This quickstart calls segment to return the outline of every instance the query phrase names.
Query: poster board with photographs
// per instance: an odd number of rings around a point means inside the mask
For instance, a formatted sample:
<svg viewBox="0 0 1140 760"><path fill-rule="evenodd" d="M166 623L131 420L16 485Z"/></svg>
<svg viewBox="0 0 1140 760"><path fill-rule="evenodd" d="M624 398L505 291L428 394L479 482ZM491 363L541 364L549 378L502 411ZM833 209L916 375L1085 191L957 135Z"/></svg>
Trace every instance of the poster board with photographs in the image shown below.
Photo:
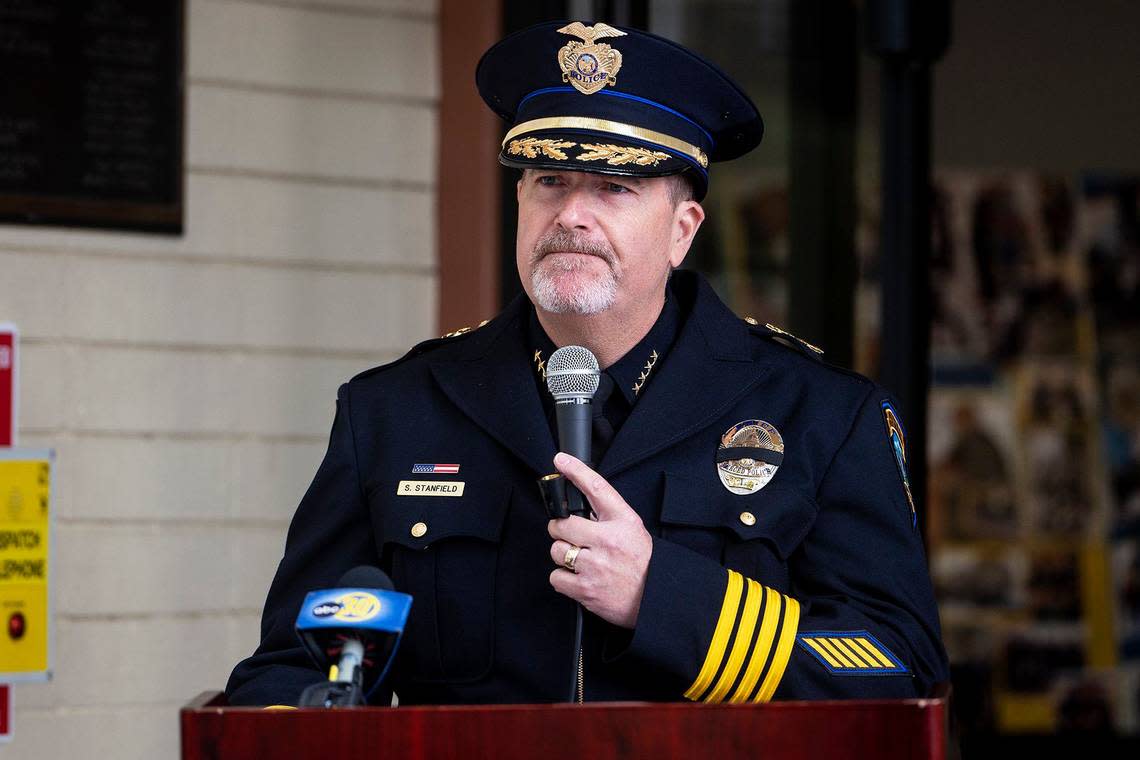
<svg viewBox="0 0 1140 760"><path fill-rule="evenodd" d="M1140 191L1140 177L1093 174L1070 178L1028 171L937 171L932 206L932 387L930 399L928 521L932 571L966 731L1037 732L1071 729L1140 732ZM857 354L862 372L874 374L878 349L878 193L864 191L858 239L862 273L857 306Z"/></svg>

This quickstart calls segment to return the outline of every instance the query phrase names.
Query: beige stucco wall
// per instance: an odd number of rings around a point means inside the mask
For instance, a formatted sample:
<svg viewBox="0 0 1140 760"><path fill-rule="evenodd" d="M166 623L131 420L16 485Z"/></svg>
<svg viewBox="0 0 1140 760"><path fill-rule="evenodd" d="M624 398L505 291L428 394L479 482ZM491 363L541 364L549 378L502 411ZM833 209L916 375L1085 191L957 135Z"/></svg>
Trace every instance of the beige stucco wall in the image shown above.
<svg viewBox="0 0 1140 760"><path fill-rule="evenodd" d="M186 223L183 237L0 226L0 319L18 323L23 335L20 444L58 450L54 567L56 637L54 682L15 687L15 741L0 751L12 758L114 757L123 759L177 757L178 706L202 690L222 688L233 664L256 645L260 605L281 552L288 520L324 450L338 384L360 370L396 357L414 342L435 333L437 273L433 224L438 91L437 3L418 0L187 0Z"/></svg>

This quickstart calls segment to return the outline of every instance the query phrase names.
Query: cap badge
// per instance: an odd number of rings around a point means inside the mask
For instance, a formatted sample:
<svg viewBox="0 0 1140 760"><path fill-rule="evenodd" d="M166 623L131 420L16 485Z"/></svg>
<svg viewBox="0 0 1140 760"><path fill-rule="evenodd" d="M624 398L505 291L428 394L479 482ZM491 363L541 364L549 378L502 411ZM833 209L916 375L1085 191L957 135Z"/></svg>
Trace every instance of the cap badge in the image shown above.
<svg viewBox="0 0 1140 760"><path fill-rule="evenodd" d="M724 486L733 494L746 495L754 493L768 484L782 463L784 448L782 437L774 426L762 420L745 420L728 429L722 437L716 455L718 474Z"/></svg>
<svg viewBox="0 0 1140 760"><path fill-rule="evenodd" d="M583 94L590 95L609 85L616 84L616 77L622 65L622 54L605 43L595 43L595 39L625 36L626 33L600 22L589 28L580 22L574 22L562 28L557 32L581 38L582 42L569 42L558 51L557 59L563 74L562 79Z"/></svg>

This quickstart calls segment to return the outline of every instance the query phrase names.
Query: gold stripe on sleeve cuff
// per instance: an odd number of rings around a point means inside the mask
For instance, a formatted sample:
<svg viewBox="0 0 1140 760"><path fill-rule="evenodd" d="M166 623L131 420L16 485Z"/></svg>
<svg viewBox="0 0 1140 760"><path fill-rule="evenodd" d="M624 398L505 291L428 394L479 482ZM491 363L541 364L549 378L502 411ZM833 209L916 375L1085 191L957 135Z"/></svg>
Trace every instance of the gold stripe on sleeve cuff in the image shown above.
<svg viewBox="0 0 1140 760"><path fill-rule="evenodd" d="M715 703L724 701L743 702L751 698L762 673L764 678L753 700L766 703L771 698L782 678L792 651L798 629L799 605L797 601L729 569L729 579L720 613L709 648L699 674L684 695L687 699ZM742 676L741 670L747 660Z"/></svg>
<svg viewBox="0 0 1140 760"><path fill-rule="evenodd" d="M755 688L771 650L782 609L782 595L770 588L765 588L764 612L756 644L740 684L728 701L738 703L746 701Z"/></svg>
<svg viewBox="0 0 1140 760"><path fill-rule="evenodd" d="M747 593L743 612L726 665L712 692L703 699L707 702L720 702L734 683L750 647L760 611L763 587L754 580L746 579Z"/></svg>
<svg viewBox="0 0 1140 760"><path fill-rule="evenodd" d="M766 702L771 699L783 676L793 648L798 627L800 612L800 605L796 600L790 597L785 597L786 603L779 639L771 665L755 701L760 702Z"/></svg>
<svg viewBox="0 0 1140 760"><path fill-rule="evenodd" d="M691 700L697 700L708 688L723 661L725 651L735 623L744 582L743 575L729 569L728 582L719 618L703 665L696 679L683 696Z"/></svg>

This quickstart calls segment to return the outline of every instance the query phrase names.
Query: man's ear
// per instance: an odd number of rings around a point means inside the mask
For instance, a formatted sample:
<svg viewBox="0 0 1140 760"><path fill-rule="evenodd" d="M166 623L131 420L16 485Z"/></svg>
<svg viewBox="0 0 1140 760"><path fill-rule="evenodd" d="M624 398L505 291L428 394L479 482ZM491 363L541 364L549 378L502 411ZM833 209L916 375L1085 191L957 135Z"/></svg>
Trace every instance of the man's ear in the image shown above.
<svg viewBox="0 0 1140 760"><path fill-rule="evenodd" d="M695 200L686 200L678 204L674 212L673 229L674 231L669 260L673 268L679 267L687 255L694 237L705 218L705 213L702 206Z"/></svg>

